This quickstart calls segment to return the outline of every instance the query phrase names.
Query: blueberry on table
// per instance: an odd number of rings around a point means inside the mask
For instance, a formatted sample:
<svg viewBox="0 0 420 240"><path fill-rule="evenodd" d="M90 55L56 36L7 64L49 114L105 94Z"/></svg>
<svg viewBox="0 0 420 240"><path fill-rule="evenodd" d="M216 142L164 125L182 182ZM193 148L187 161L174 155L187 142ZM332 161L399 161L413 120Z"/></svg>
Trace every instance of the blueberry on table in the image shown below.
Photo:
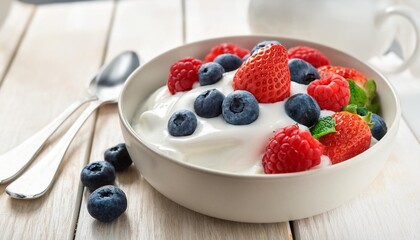
<svg viewBox="0 0 420 240"><path fill-rule="evenodd" d="M119 188L115 186L111 185L107 185L99 188L94 191L89 197L87 205L87 209L90 215L94 218L102 222L110 222L118 218L121 214L125 212L127 208L127 199L125 193Z"/></svg>
<svg viewBox="0 0 420 240"><path fill-rule="evenodd" d="M225 98L222 104L222 115L226 122L235 125L245 125L249 124L253 122L258 118L259 114L259 106L258 102L254 96L250 92L243 90L236 90L225 97Z"/></svg>
<svg viewBox="0 0 420 240"><path fill-rule="evenodd" d="M199 69L198 74L199 82L201 86L209 85L213 84L217 82L223 77L224 69L221 65L215 62L210 62L203 64Z"/></svg>
<svg viewBox="0 0 420 240"><path fill-rule="evenodd" d="M295 121L305 126L310 127L314 125L318 121L320 114L320 108L316 100L307 94L299 93L288 98L285 105L286 114Z"/></svg>
<svg viewBox="0 0 420 240"><path fill-rule="evenodd" d="M242 64L243 60L236 55L227 53L226 54L222 54L215 58L214 61L215 62L219 64L223 67L225 72L229 72L238 69Z"/></svg>
<svg viewBox="0 0 420 240"><path fill-rule="evenodd" d="M131 158L126 147L125 143L121 143L117 145L108 149L104 152L104 160L112 164L116 171L121 171L126 169L133 163Z"/></svg>
<svg viewBox="0 0 420 240"><path fill-rule="evenodd" d="M371 121L372 121L374 125L371 129L372 136L377 140L379 140L386 134L387 130L387 126L383 118L380 116L374 113L372 113L372 116Z"/></svg>
<svg viewBox="0 0 420 240"><path fill-rule="evenodd" d="M254 54L255 52L261 48L262 48L270 44L276 44L280 45L280 42L279 42L275 40L267 40L269 41L264 41L260 42L256 45L254 47L251 51L250 55Z"/></svg>
<svg viewBox="0 0 420 240"><path fill-rule="evenodd" d="M206 118L211 118L219 116L222 112L222 103L225 97L219 90L215 89L211 89L202 93L198 96L197 97L194 102L194 110L198 116Z"/></svg>
<svg viewBox="0 0 420 240"><path fill-rule="evenodd" d="M105 185L109 185L114 183L116 176L115 170L113 166L108 162L104 161L96 161L98 162L94 162L90 163L82 169L81 176L81 180L84 186L85 186L91 191L93 191L100 187L104 186Z"/></svg>
<svg viewBox="0 0 420 240"><path fill-rule="evenodd" d="M175 136L188 136L194 133L194 132L197 127L197 119L194 113L188 110L182 109L184 110L179 110L173 113L168 122L168 130L170 135Z"/></svg>
<svg viewBox="0 0 420 240"><path fill-rule="evenodd" d="M307 85L311 82L317 79L320 79L320 76L316 68L315 68L309 63L301 59L294 58L290 59L289 58L288 67L289 65L290 75L291 81L297 82L298 83Z"/></svg>

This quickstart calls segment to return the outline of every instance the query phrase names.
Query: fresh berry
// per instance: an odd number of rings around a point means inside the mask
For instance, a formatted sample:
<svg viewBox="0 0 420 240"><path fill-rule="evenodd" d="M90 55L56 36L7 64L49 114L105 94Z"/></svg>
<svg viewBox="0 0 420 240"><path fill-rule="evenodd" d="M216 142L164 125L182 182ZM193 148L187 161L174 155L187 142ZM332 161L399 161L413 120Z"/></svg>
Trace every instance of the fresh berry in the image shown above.
<svg viewBox="0 0 420 240"><path fill-rule="evenodd" d="M307 170L315 166L320 164L321 156L323 153L323 146L319 141L312 137L308 131L300 130L297 125L292 125L281 129L274 134L270 139L266 147L262 162L264 172L268 174L297 172Z"/></svg>
<svg viewBox="0 0 420 240"><path fill-rule="evenodd" d="M89 196L87 205L87 209L90 215L94 218L102 222L110 222L118 218L122 214L126 211L127 207L127 199L125 193L119 188L115 186L110 185L106 185L97 189Z"/></svg>
<svg viewBox="0 0 420 240"><path fill-rule="evenodd" d="M115 180L116 176L115 170L113 166L109 162L103 161L96 161L98 162L93 162L84 167L81 172L81 180L84 186L86 186L91 192L102 186L107 185L113 184Z"/></svg>
<svg viewBox="0 0 420 240"><path fill-rule="evenodd" d="M179 110L175 112L174 112L170 118L168 122L168 130L170 135L175 136L188 136L194 133L194 132L197 127L197 119L194 113L188 110Z"/></svg>
<svg viewBox="0 0 420 240"><path fill-rule="evenodd" d="M297 47L293 47L288 50L288 55L289 59L294 58L298 58L304 60L312 65L316 68L326 65L329 65L330 63L329 59L321 52L319 50L312 48L304 46L295 46Z"/></svg>
<svg viewBox="0 0 420 240"><path fill-rule="evenodd" d="M113 147L107 149L104 153L104 160L112 164L116 171L121 171L126 169L133 163L131 158L126 147L125 143L121 143Z"/></svg>
<svg viewBox="0 0 420 240"><path fill-rule="evenodd" d="M287 51L285 47L281 45L268 45L256 52L245 62L241 66L234 75L233 82L233 86L234 90L245 90L252 93L260 103L272 103L281 101L290 96L290 73L288 65Z"/></svg>
<svg viewBox="0 0 420 240"><path fill-rule="evenodd" d="M285 105L286 114L291 118L297 122L306 126L309 127L313 125L318 121L320 114L320 108L315 100L311 96L302 93L298 93L288 98Z"/></svg>
<svg viewBox="0 0 420 240"><path fill-rule="evenodd" d="M377 140L380 140L386 134L387 130L387 126L383 118L380 116L374 113L372 113L372 119L371 119L374 125L373 126L371 129L372 136Z"/></svg>
<svg viewBox="0 0 420 240"><path fill-rule="evenodd" d="M367 81L368 80L366 76L362 73L356 70L356 69L339 66L338 66L326 65L328 66L323 66L318 68L318 71L321 76L322 77L329 74L334 73L339 75L346 79L351 79L357 83L360 87L363 87Z"/></svg>
<svg viewBox="0 0 420 240"><path fill-rule="evenodd" d="M228 54L222 54L215 58L214 61L215 62L219 64L223 67L225 72L229 72L235 70L241 66L242 64L242 59L240 58L236 55L226 53Z"/></svg>
<svg viewBox="0 0 420 240"><path fill-rule="evenodd" d="M222 103L225 97L223 93L216 89L210 89L202 93L195 99L194 104L194 110L198 116L206 118L211 118L219 116L222 112Z"/></svg>
<svg viewBox="0 0 420 240"><path fill-rule="evenodd" d="M204 64L199 68L198 75L199 81L201 86L203 86L213 84L217 82L223 77L224 69L221 65L215 62L209 62Z"/></svg>
<svg viewBox="0 0 420 240"><path fill-rule="evenodd" d="M271 44L275 44L280 45L280 42L279 42L275 40L267 40L269 41L264 41L260 42L256 45L255 45L251 51L250 55L254 54L256 51L266 46Z"/></svg>
<svg viewBox="0 0 420 240"><path fill-rule="evenodd" d="M320 79L320 75L319 75L317 70L312 65L305 61L301 59L295 58L291 58L293 59L289 59L288 64L290 72L290 80L301 84L307 85L311 82L317 79Z"/></svg>
<svg viewBox="0 0 420 240"><path fill-rule="evenodd" d="M350 98L350 94L349 83L342 77L336 74L330 74L325 76L318 80L313 81L308 85L307 92L311 96L316 100L319 105L321 109L329 110L337 112L342 110L341 109L349 104Z"/></svg>
<svg viewBox="0 0 420 240"><path fill-rule="evenodd" d="M253 95L249 92L241 90L237 90L227 95L224 100L222 104L222 114L225 121L231 124L236 125L245 125L249 124L253 122L258 118L259 114L259 106L257 101Z"/></svg>
<svg viewBox="0 0 420 240"><path fill-rule="evenodd" d="M190 57L179 60L170 67L170 72L167 81L167 86L171 94L175 94L177 92L187 91L191 89L194 83L198 81L198 70L203 63L199 60Z"/></svg>
<svg viewBox="0 0 420 240"><path fill-rule="evenodd" d="M249 50L242 48L234 44L230 43L223 43L212 48L205 58L205 62L210 62L214 61L215 58L220 55L226 53L234 54L238 56L239 58L243 58L245 55L249 54Z"/></svg>
<svg viewBox="0 0 420 240"><path fill-rule="evenodd" d="M366 121L360 116L356 114L344 111L332 114L333 119L334 117L336 131L328 134L319 138L319 140L324 146L324 152L330 159L333 164L339 163L355 156L361 153L369 148L371 140L371 131Z"/></svg>

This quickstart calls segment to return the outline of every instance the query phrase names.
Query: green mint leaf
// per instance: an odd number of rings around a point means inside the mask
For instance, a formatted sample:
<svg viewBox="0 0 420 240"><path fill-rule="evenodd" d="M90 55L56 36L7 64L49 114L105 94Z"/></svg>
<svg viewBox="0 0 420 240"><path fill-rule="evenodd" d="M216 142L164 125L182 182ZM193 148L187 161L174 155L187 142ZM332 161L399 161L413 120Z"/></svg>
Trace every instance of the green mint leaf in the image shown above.
<svg viewBox="0 0 420 240"><path fill-rule="evenodd" d="M317 139L327 134L334 132L336 132L335 125L335 120L333 117L329 116L321 118L320 118L316 124L314 126L310 128L310 131L313 137Z"/></svg>
<svg viewBox="0 0 420 240"><path fill-rule="evenodd" d="M348 104L354 104L360 107L362 107L366 106L367 100L367 96L365 91L360 87L352 80L351 79L347 79L348 83L349 83L350 93L350 103Z"/></svg>

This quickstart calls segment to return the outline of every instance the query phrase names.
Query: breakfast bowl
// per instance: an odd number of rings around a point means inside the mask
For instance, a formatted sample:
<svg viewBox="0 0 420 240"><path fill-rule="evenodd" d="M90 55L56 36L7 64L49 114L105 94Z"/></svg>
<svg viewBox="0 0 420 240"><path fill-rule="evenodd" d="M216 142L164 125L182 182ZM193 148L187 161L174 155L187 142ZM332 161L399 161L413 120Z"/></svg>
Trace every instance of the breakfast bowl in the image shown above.
<svg viewBox="0 0 420 240"><path fill-rule="evenodd" d="M173 201L191 210L210 216L222 219L243 222L261 223L280 222L305 218L319 214L337 207L353 199L370 185L383 168L390 154L398 128L400 117L400 107L396 94L384 76L365 63L336 49L307 41L271 36L235 36L204 40L184 45L168 51L158 56L137 69L129 78L126 83L119 100L119 115L122 132L131 158L145 180L159 192ZM256 174L231 172L213 169L177 160L169 154L165 154L147 140L144 132L137 131L135 127L139 110L146 100L158 89L166 85L170 66L178 60L190 56L202 60L212 47L222 43L233 43L244 48L250 49L258 43L265 40L278 40L285 48L301 45L317 49L330 58L331 64L349 67L357 69L376 82L379 101L382 107L381 114L388 127L388 131L382 139L361 154L340 163L300 172L276 174Z"/></svg>

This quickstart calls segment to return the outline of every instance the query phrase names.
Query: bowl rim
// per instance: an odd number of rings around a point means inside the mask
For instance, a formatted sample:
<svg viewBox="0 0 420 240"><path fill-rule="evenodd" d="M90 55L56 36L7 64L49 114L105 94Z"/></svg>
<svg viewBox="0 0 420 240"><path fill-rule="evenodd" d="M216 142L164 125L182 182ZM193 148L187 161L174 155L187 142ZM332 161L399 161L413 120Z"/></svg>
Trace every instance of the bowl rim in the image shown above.
<svg viewBox="0 0 420 240"><path fill-rule="evenodd" d="M363 160L363 156L367 155L374 151L386 143L391 136L390 132L397 131L401 116L401 110L400 101L393 86L385 76L369 64L349 54L335 48L318 43L295 38L291 38L273 35L253 35L234 35L219 37L209 38L180 45L165 51L154 57L136 69L128 78L123 88L118 100L118 112L120 121L131 137L141 144L150 151L167 161L169 161L181 167L185 167L191 170L198 171L202 173L232 178L241 179L270 180L276 180L286 178L291 178L324 174L328 172L337 171L355 163ZM325 167L290 173L268 174L258 174L238 173L221 171L199 166L189 163L177 160L164 155L152 148L141 139L131 125L130 121L123 114L122 98L129 84L142 69L151 65L160 58L163 57L169 53L191 45L198 45L211 41L228 42L238 38L266 38L267 40L274 39L283 39L287 41L298 41L302 44L316 45L324 48L328 48L338 52L344 56L360 63L368 67L372 71L383 79L385 84L389 89L395 103L396 109L396 114L391 126L388 126L387 132L382 139L365 151L345 161Z"/></svg>

